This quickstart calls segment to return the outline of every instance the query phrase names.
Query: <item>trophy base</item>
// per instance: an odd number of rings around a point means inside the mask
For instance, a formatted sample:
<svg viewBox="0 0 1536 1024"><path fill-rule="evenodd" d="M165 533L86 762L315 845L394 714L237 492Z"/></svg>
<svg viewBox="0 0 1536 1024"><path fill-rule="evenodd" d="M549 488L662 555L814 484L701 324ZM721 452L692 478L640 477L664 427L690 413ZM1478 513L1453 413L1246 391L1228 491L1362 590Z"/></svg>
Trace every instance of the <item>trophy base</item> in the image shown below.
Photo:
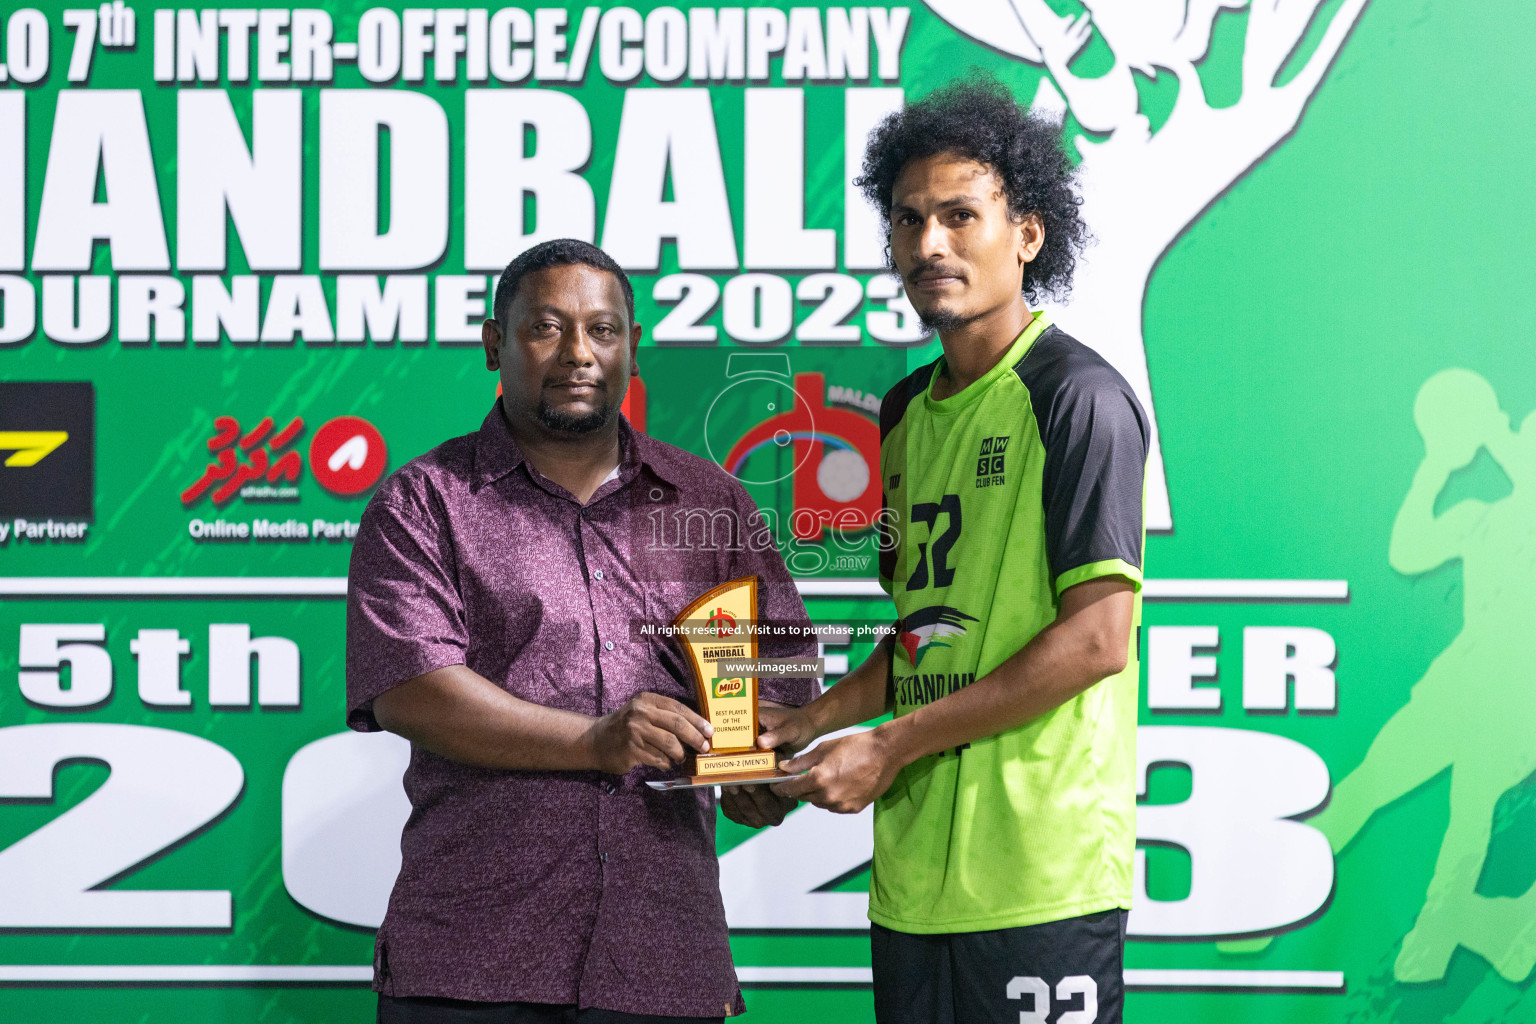
<svg viewBox="0 0 1536 1024"><path fill-rule="evenodd" d="M724 773L708 776L691 775L667 780L647 780L647 786L656 790L665 791L698 789L718 786L725 787L753 784L766 784L783 781L797 777L795 773L787 773L776 769L771 771Z"/></svg>
<svg viewBox="0 0 1536 1024"><path fill-rule="evenodd" d="M737 752L713 754L698 754L693 757L694 769L692 777L695 782L701 783L712 780L722 781L727 777L734 779L750 776L772 777L778 774L776 753L771 750L746 750Z"/></svg>
<svg viewBox="0 0 1536 1024"><path fill-rule="evenodd" d="M647 782L650 787L661 790L701 788L715 785L727 786L781 781L795 776L778 769L776 754L772 751L748 751L732 754L699 755L694 758L694 773L677 779Z"/></svg>
<svg viewBox="0 0 1536 1024"><path fill-rule="evenodd" d="M696 785L735 785L762 782L782 781L794 776L776 768L748 771L727 772L705 775L693 775L687 777L690 783Z"/></svg>

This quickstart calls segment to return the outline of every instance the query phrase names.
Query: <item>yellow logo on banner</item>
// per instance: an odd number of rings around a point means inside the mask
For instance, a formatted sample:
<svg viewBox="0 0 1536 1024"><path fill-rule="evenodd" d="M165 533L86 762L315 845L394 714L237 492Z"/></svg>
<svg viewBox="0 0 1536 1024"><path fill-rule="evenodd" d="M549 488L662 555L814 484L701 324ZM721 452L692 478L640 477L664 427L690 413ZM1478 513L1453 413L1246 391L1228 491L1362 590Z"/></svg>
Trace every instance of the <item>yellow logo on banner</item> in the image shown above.
<svg viewBox="0 0 1536 1024"><path fill-rule="evenodd" d="M64 431L0 431L0 451L13 451L12 455L4 460L4 465L11 467L26 467L35 465L63 444L70 436Z"/></svg>

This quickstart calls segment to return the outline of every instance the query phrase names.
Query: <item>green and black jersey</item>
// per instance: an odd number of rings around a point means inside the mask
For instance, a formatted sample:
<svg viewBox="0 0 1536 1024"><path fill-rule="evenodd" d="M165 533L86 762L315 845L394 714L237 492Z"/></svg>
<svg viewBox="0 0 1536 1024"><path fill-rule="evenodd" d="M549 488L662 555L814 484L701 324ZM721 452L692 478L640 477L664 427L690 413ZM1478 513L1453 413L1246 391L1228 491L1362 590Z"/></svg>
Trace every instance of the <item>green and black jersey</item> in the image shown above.
<svg viewBox="0 0 1536 1024"><path fill-rule="evenodd" d="M1103 358L1038 315L993 369L956 395L936 401L931 389L942 359L914 372L887 395L880 410L882 485L895 546L882 555L881 576L901 619L892 661L897 716L942 697L992 671L1053 621L1062 590L1106 574L1126 578L1136 587L1135 624L1127 668L1032 722L906 766L877 804L870 918L885 927L919 934L1021 927L1130 905L1135 835L1135 748L1145 467L1149 441L1148 419L1129 385Z"/></svg>

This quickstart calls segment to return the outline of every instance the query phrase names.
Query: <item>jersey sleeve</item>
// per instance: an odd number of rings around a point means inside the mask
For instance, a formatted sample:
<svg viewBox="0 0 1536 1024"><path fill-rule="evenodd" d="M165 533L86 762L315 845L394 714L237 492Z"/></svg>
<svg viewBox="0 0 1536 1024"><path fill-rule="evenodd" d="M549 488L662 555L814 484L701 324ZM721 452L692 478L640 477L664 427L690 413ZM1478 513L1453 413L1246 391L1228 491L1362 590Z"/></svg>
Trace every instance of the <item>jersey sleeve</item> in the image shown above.
<svg viewBox="0 0 1536 1024"><path fill-rule="evenodd" d="M1115 575L1128 579L1138 592L1142 585L1144 484L1149 441L1148 419L1128 384L1105 363L1068 376L1053 397L1042 424L1042 438L1046 452L1042 493L1048 561L1055 594L1093 578Z"/></svg>
<svg viewBox="0 0 1536 1024"><path fill-rule="evenodd" d="M890 476L900 472L895 469L891 475L887 473L892 461L887 454L887 446L882 439L880 478L881 494L881 506L875 524L874 536L877 549L877 581L888 596L894 596L894 579L897 561L899 533L897 529L898 512L892 505L886 483Z"/></svg>
<svg viewBox="0 0 1536 1024"><path fill-rule="evenodd" d="M900 485L906 470L906 436L904 430L899 430L909 405L922 394L934 372L936 360L918 369L896 384L884 397L879 410L881 510L876 521L878 583L889 596L894 594L903 508L891 501L890 492Z"/></svg>

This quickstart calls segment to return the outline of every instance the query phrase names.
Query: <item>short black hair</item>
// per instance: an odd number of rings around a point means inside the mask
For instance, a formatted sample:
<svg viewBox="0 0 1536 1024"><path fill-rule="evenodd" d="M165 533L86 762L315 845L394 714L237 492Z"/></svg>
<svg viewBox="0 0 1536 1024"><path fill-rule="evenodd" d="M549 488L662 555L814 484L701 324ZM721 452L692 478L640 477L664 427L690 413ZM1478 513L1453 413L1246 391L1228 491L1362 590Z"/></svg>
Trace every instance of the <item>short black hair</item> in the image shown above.
<svg viewBox="0 0 1536 1024"><path fill-rule="evenodd" d="M967 79L944 87L887 117L870 135L861 176L854 182L879 210L889 232L893 187L899 175L911 161L951 152L987 165L1001 179L1011 215L1018 218L1037 213L1043 223L1045 240L1034 260L1023 267L1022 292L1031 303L1042 295L1063 296L1069 289L1077 258L1091 236L1081 217L1076 168L1065 150L1061 123L1021 106L1001 82L978 71Z"/></svg>
<svg viewBox="0 0 1536 1024"><path fill-rule="evenodd" d="M625 299L628 317L633 325L635 314L634 292L631 283L623 269L605 252L592 244L572 238L561 238L536 244L514 258L502 272L494 294L493 316L499 326L505 329L507 312L524 276L535 272L560 266L583 265L612 274L618 279Z"/></svg>

